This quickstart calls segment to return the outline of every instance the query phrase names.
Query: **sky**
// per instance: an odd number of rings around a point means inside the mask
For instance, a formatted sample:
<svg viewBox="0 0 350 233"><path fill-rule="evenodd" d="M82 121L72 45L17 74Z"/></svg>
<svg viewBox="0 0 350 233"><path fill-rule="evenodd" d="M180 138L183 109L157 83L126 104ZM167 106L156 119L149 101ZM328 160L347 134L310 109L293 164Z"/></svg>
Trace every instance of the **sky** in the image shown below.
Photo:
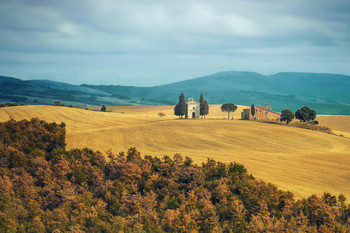
<svg viewBox="0 0 350 233"><path fill-rule="evenodd" d="M0 75L16 77L26 80L31 79L46 79L77 84L96 84L150 86L170 83L224 71L252 71L268 75L273 73L294 71L299 72L333 73L350 75L350 0L245 0L197 1L185 0L169 1L131 0L127 1L109 0L0 0Z"/></svg>

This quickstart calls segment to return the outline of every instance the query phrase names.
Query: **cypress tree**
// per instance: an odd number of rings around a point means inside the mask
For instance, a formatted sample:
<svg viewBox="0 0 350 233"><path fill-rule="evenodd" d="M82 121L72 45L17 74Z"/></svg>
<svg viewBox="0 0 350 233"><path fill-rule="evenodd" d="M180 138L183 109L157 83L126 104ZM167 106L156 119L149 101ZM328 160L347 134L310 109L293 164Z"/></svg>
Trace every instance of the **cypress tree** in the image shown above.
<svg viewBox="0 0 350 233"><path fill-rule="evenodd" d="M209 112L209 106L207 101L205 99L204 102L204 119L206 114L207 115Z"/></svg>
<svg viewBox="0 0 350 233"><path fill-rule="evenodd" d="M106 106L104 104L101 108L102 113L103 112L106 112L107 110Z"/></svg>
<svg viewBox="0 0 350 233"><path fill-rule="evenodd" d="M179 118L183 118L183 115L186 115L186 104L185 97L183 93L181 93L179 97L179 101L177 105L176 105L174 109L174 113L175 115L181 117Z"/></svg>
<svg viewBox="0 0 350 233"><path fill-rule="evenodd" d="M255 114L255 108L254 104L252 104L251 109L251 115L254 116Z"/></svg>
<svg viewBox="0 0 350 233"><path fill-rule="evenodd" d="M200 114L202 117L206 117L204 116L207 115L209 111L209 107L207 101L203 98L203 94L201 93L199 101L200 103Z"/></svg>
<svg viewBox="0 0 350 233"><path fill-rule="evenodd" d="M202 92L200 95L199 102L202 103L203 103L204 100Z"/></svg>
<svg viewBox="0 0 350 233"><path fill-rule="evenodd" d="M200 115L203 117L205 115L205 111L204 100L203 95L201 92L199 100L200 106Z"/></svg>

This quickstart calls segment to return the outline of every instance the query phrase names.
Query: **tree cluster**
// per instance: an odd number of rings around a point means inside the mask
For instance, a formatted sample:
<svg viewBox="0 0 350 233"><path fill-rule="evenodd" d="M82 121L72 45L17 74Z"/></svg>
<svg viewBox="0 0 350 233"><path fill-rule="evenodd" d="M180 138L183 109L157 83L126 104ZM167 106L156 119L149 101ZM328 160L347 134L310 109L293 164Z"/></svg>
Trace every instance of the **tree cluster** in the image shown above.
<svg viewBox="0 0 350 233"><path fill-rule="evenodd" d="M288 124L295 118L300 120L302 122L306 122L313 121L312 123L316 125L318 124L318 121L314 121L316 118L316 111L309 108L310 107L305 106L296 111L295 114L288 109L282 110L281 115L280 122L284 121Z"/></svg>
<svg viewBox="0 0 350 233"><path fill-rule="evenodd" d="M11 120L0 125L0 232L186 232L350 232L350 206L346 204L346 198L342 195L336 196L326 193L321 197L313 195L306 199L294 201L292 193L279 190L274 185L265 183L248 174L243 165L236 163L226 164L209 159L200 166L194 164L190 158L175 154L171 159L168 155L161 158L149 156L142 157L135 148L130 148L127 153L114 154L109 151L107 160L104 154L87 149L74 149L69 151L65 150L65 124L45 123L37 119L17 121Z"/></svg>
<svg viewBox="0 0 350 233"><path fill-rule="evenodd" d="M316 111L309 108L310 107L305 106L295 112L295 118L301 120L299 121L305 122L313 120L317 119L316 118Z"/></svg>

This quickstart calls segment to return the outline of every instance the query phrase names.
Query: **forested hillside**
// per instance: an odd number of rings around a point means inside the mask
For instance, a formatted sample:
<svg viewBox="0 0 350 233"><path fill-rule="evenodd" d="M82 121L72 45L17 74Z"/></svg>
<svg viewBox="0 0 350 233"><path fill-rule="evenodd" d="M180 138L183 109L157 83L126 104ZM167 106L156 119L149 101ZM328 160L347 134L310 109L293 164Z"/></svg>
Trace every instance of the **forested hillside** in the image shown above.
<svg viewBox="0 0 350 233"><path fill-rule="evenodd" d="M350 84L350 77L345 75L314 73L299 73L295 72L283 73L279 73L272 75L264 75L252 72L246 72L228 71L170 84L152 87L142 87L105 86L87 85L86 87L100 90L111 93L129 96L131 98L142 98L146 100L170 105L177 103L179 94L183 92L186 97L192 97L199 98L200 94L203 93L209 104L220 104L234 101L235 104L246 105L270 103L274 111L280 112L283 109L288 108L294 111L305 105L317 110L318 114L327 114L350 115L350 96L347 89Z"/></svg>
<svg viewBox="0 0 350 233"><path fill-rule="evenodd" d="M278 232L346 232L350 230L350 206L345 204L345 198L342 194L337 197L327 193L320 197L313 195L306 199L295 201L292 193L278 190L274 185L262 182L249 175L243 165L235 163L226 164L209 159L200 166L193 163L191 159L177 154L172 157L166 156L160 158L149 156L142 157L134 147L126 153L108 153L108 160L103 154L87 149L65 151L65 124L46 123L37 119L18 121L11 120L0 124L0 229L4 232L82 232L121 232L240 232L244 231L253 232L273 231Z"/></svg>
<svg viewBox="0 0 350 233"><path fill-rule="evenodd" d="M270 103L274 111L280 111L287 108L295 111L305 105L317 110L317 114L350 115L350 97L348 90L350 83L350 76L335 74L311 73L299 73L293 72L270 75L264 75L252 72L246 72L228 71L169 84L150 87L143 87L112 85L75 85L45 80L29 80L25 81L8 77L0 76L0 103L15 102L30 104L53 104L56 99L65 105L123 105L175 105L181 92L187 97L193 97L197 100L202 92L209 104L222 104L228 102L232 102L236 104L249 106L256 104Z"/></svg>

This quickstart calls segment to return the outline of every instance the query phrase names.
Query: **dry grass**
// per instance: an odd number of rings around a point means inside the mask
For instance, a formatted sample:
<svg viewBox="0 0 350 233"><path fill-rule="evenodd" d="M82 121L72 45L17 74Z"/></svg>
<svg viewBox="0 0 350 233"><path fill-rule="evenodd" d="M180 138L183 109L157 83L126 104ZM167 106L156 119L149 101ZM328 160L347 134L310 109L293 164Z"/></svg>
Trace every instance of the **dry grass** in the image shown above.
<svg viewBox="0 0 350 233"><path fill-rule="evenodd" d="M318 120L320 125L325 125L332 129L333 133L337 134L338 135L342 135L350 139L350 116L344 116L324 115L320 115L322 116L318 116L317 119Z"/></svg>
<svg viewBox="0 0 350 233"><path fill-rule="evenodd" d="M0 109L0 121L6 121L11 117L15 119L38 117L47 121L65 122L67 126L67 138L68 148L76 148L89 147L96 150L105 151L109 149L116 152L123 151L132 146L136 146L142 153L161 156L166 155L172 155L178 152L186 156L190 156L198 163L205 161L207 157L226 162L236 161L244 164L254 176L278 185L281 189L290 190L295 193L297 197L305 197L313 193L321 194L326 191L336 194L342 193L350 199L350 140L346 138L304 129L241 120L222 120L228 114L220 112L220 105L210 105L210 113L206 120L177 120L173 115L173 106L143 107L107 107L113 111L107 113L63 107L43 106L29 106L9 107ZM333 121L344 121L346 125L348 118L333 116L327 119L329 123L343 125ZM240 106L233 116L238 119L241 111L244 107ZM163 117L158 116L159 111L167 115ZM320 116L320 123L327 125L321 121L325 120Z"/></svg>
<svg viewBox="0 0 350 233"><path fill-rule="evenodd" d="M127 106L107 106L107 109L110 110L115 113L119 113L138 116L143 117L153 117L157 116L159 112L165 113L168 118L175 119L174 112L174 106L131 106L133 107ZM227 112L222 112L220 108L221 105L210 105L209 115L205 118L212 119L221 119L226 118L227 120ZM234 116L234 119L240 119L241 117L241 113L246 106L244 106L238 105L237 109L234 113L230 113L230 118ZM94 110L98 110L102 107L91 107L88 109Z"/></svg>

